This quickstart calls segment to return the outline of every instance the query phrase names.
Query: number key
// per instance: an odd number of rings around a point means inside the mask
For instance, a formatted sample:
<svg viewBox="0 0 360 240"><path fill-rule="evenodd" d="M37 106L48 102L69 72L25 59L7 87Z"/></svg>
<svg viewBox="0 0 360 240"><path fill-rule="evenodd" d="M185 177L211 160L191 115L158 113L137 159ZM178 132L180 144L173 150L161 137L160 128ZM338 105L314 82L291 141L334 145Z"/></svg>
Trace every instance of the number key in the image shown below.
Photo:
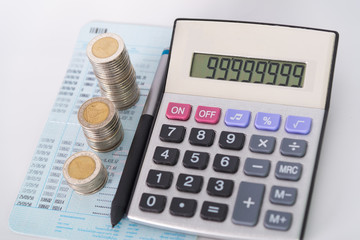
<svg viewBox="0 0 360 240"><path fill-rule="evenodd" d="M160 139L165 142L169 142L180 143L183 141L185 133L185 127L182 126L172 125L163 124L160 133Z"/></svg>
<svg viewBox="0 0 360 240"><path fill-rule="evenodd" d="M205 152L186 151L183 159L183 163L184 167L189 168L197 169L202 170L206 168L208 164L209 158L209 154Z"/></svg>
<svg viewBox="0 0 360 240"><path fill-rule="evenodd" d="M200 192L203 182L203 178L200 176L195 175L179 174L176 186L179 191L187 192L196 193Z"/></svg>
<svg viewBox="0 0 360 240"><path fill-rule="evenodd" d="M208 184L207 189L207 193L212 196L228 197L231 196L233 190L234 182L231 180L222 179L214 178L210 178Z"/></svg>
<svg viewBox="0 0 360 240"><path fill-rule="evenodd" d="M177 163L179 155L179 150L174 148L158 147L156 147L153 157L153 161L157 164L160 164L173 166Z"/></svg>
<svg viewBox="0 0 360 240"><path fill-rule="evenodd" d="M148 174L146 182L147 184L147 186L155 188L168 189L171 185L173 177L173 175L171 172L154 170L150 170Z"/></svg>
<svg viewBox="0 0 360 240"><path fill-rule="evenodd" d="M220 154L216 154L213 164L213 167L214 171L219 172L232 173L236 173L238 169L240 161L240 158L236 156L226 155Z"/></svg>
<svg viewBox="0 0 360 240"><path fill-rule="evenodd" d="M206 129L192 128L190 133L189 140L190 144L194 145L205 146L211 146L213 143L215 135L215 131L210 129Z"/></svg>
<svg viewBox="0 0 360 240"><path fill-rule="evenodd" d="M245 135L243 133L239 133L233 132L222 131L220 137L219 142L219 146L224 149L240 150L243 148L245 139Z"/></svg>
<svg viewBox="0 0 360 240"><path fill-rule="evenodd" d="M162 195L157 195L153 194L143 193L139 204L139 208L143 211L149 212L160 213L164 210L166 202L166 197Z"/></svg>

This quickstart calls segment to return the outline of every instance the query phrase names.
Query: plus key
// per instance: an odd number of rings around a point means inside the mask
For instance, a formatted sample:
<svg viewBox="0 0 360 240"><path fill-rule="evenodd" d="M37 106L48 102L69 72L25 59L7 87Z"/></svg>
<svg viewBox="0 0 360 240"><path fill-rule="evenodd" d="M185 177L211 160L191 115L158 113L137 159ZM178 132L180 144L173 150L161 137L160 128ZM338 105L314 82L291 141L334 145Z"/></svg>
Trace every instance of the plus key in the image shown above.
<svg viewBox="0 0 360 240"><path fill-rule="evenodd" d="M261 184L246 182L241 182L239 187L232 217L232 221L234 224L250 226L254 226L257 224L262 203L265 189L265 185Z"/></svg>

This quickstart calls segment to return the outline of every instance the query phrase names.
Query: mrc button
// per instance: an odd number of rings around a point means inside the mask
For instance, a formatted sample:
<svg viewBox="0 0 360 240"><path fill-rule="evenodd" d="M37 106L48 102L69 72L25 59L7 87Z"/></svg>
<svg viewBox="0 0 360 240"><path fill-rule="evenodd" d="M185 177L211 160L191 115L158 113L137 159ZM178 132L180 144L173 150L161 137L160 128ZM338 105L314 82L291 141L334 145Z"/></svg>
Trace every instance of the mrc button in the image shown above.
<svg viewBox="0 0 360 240"><path fill-rule="evenodd" d="M216 124L219 122L221 111L221 109L216 107L198 106L196 112L195 116L195 120L200 123L215 124Z"/></svg>
<svg viewBox="0 0 360 240"><path fill-rule="evenodd" d="M302 171L302 164L298 163L293 163L289 162L279 161L276 166L275 174L276 178L283 180L286 180L297 181L300 179Z"/></svg>

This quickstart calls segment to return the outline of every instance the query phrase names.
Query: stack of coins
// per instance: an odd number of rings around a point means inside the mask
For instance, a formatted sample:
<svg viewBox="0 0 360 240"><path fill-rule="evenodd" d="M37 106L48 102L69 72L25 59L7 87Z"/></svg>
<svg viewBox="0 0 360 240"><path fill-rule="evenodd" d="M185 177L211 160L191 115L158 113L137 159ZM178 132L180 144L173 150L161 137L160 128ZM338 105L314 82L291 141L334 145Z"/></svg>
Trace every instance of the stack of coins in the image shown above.
<svg viewBox="0 0 360 240"><path fill-rule="evenodd" d="M113 103L106 98L102 97L96 97L89 100L82 104L78 112L78 120L81 125L86 138L87 142L90 147L96 151L101 152L105 152L110 151L114 149L121 143L124 134L122 125L119 116L118 112L115 107Z"/></svg>
<svg viewBox="0 0 360 240"><path fill-rule="evenodd" d="M94 193L98 191L103 188L107 181L108 176L107 171L100 159L97 155L91 152L78 152L69 157L64 164L63 169L63 175L67 182L70 187L74 189L77 193L85 195Z"/></svg>
<svg viewBox="0 0 360 240"><path fill-rule="evenodd" d="M95 38L91 40L87 47L87 55L93 67L94 74L97 78L102 96L106 97L112 101L115 104L116 108L120 110L128 108L134 105L139 100L139 89L136 83L136 74L131 62L123 40L118 35L111 33L105 33L95 37Z"/></svg>

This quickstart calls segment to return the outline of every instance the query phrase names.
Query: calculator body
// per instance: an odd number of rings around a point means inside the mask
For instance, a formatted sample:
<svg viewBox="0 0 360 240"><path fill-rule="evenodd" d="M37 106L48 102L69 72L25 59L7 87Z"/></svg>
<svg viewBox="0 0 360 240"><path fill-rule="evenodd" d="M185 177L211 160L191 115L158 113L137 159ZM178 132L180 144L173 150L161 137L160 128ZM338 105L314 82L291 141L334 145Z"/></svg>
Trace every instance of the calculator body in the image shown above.
<svg viewBox="0 0 360 240"><path fill-rule="evenodd" d="M175 22L165 89L142 162L128 214L130 220L140 223L171 230L218 239L299 239L303 237L307 211L309 207L329 103L338 37L337 32L294 27L255 23L180 19Z"/></svg>

